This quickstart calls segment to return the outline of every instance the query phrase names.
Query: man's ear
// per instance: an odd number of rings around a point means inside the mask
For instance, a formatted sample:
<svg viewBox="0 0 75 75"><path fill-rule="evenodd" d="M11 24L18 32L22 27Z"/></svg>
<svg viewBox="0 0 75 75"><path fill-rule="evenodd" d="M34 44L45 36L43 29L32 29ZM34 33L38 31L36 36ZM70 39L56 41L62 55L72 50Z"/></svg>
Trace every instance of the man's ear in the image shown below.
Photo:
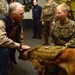
<svg viewBox="0 0 75 75"><path fill-rule="evenodd" d="M14 17L15 16L15 12L11 12L11 16Z"/></svg>
<svg viewBox="0 0 75 75"><path fill-rule="evenodd" d="M11 14L10 14L12 18L13 20L15 16L15 12L11 12Z"/></svg>

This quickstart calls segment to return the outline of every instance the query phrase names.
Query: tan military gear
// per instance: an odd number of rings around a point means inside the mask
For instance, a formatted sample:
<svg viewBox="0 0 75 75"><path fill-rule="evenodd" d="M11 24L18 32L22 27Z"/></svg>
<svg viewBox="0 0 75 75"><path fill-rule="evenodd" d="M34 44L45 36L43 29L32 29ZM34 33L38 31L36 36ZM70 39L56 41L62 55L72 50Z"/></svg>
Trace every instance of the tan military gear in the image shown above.
<svg viewBox="0 0 75 75"><path fill-rule="evenodd" d="M31 59L46 60L50 61L56 58L56 56L66 50L66 47L62 46L43 46L39 48L32 53L30 57L31 57Z"/></svg>
<svg viewBox="0 0 75 75"><path fill-rule="evenodd" d="M52 1L50 2L46 2L43 7L42 14L42 20L45 21L49 21L54 17L55 11L56 8L58 4L56 2Z"/></svg>
<svg viewBox="0 0 75 75"><path fill-rule="evenodd" d="M52 2L44 4L43 10L43 14L46 15L52 15L53 14L53 10L54 8L53 7L55 2Z"/></svg>
<svg viewBox="0 0 75 75"><path fill-rule="evenodd" d="M30 55L30 59L33 60L31 59L36 59L41 61L42 60L46 60L51 61L56 58L56 56L66 50L66 47L64 46L39 46L41 47L37 47L32 50L29 55ZM24 52L22 57L26 59L28 55L27 56L28 52L27 54L28 51L26 51Z"/></svg>
<svg viewBox="0 0 75 75"><path fill-rule="evenodd" d="M53 0L57 3L60 4L60 0Z"/></svg>
<svg viewBox="0 0 75 75"><path fill-rule="evenodd" d="M58 54L60 54L66 50L66 47L62 46L50 46L46 47L41 45L42 46L35 47L37 48L32 49L32 51L28 52L28 50L23 53L21 57L22 60L26 60L26 58L30 57L30 59L32 63L38 71L41 71L44 66L44 64L43 66L41 62L45 60L49 62L52 62L53 58L54 60Z"/></svg>

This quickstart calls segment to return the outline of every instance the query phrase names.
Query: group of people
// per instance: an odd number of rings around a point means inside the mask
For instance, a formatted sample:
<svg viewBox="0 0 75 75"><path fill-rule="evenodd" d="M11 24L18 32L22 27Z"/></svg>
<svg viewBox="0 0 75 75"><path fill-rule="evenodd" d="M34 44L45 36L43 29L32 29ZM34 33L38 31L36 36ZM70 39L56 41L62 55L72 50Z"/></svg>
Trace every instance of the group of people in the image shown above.
<svg viewBox="0 0 75 75"><path fill-rule="evenodd" d="M65 4L67 3L59 4L59 5L55 2L52 0L48 0L44 5L42 9L38 4L38 2L34 0L34 2L33 0L34 6L32 10L33 12L33 16L34 24L35 24L33 28L33 31L34 33L32 38L35 38L42 39L41 32L41 24L43 27L43 33L45 41L44 45L53 45L57 46L55 45L70 47L70 45L75 44L74 41L75 43L75 23L74 21L69 19L68 17L69 9L68 5ZM12 2L14 3L10 3L9 8L9 12L6 14L4 14L0 15L0 75L7 75L6 70L7 72L7 68L9 55L10 52L16 50L16 49L22 51L22 50L26 50L32 48L29 46L24 44L23 34L23 30L21 24L22 20L24 16L24 6L21 4L17 2ZM41 17L41 13L42 11L42 15Z"/></svg>
<svg viewBox="0 0 75 75"><path fill-rule="evenodd" d="M50 31L49 33L50 27L50 23L57 18L55 18L55 10L58 4L52 0L48 0L43 6L43 9L42 7L38 5L38 0L33 0L33 3L34 5L32 9L32 15L34 24L33 27L33 35L32 39L39 38L37 39L42 39L42 37L41 33L44 35L45 43L46 44L48 45L49 44L48 40L49 42L49 37L48 39L49 35Z"/></svg>
<svg viewBox="0 0 75 75"><path fill-rule="evenodd" d="M75 26L74 17L72 11L72 9L70 5L70 1L66 1L65 3L59 4L58 4L52 0L47 0L47 2L43 5L42 10L40 14L41 14L41 20L39 17L39 21L40 23L41 21L42 29L42 33L44 37L44 45L49 47L49 46L53 45L51 46L64 46L68 48L72 47L72 44L75 48L75 42L74 44L75 40ZM35 14L35 15L39 13L37 12L39 12L41 11L36 8L37 5L37 7L39 7L38 4L35 6L35 5L34 4L33 10L35 10L35 13L34 12L33 15L34 25L36 25L36 27L34 33L37 32L38 32L37 27L37 26L41 25L39 23L35 24L35 22L36 20L38 23L37 19L38 21L37 15L36 18L34 18L34 13ZM52 71L51 74L52 75L57 75L55 73L55 71L53 71L53 74L52 73ZM32 36L35 38L37 38L38 34L33 34L37 36ZM53 67L51 71L53 70L54 70ZM36 0L33 1L37 2ZM39 29L41 29L40 27Z"/></svg>
<svg viewBox="0 0 75 75"><path fill-rule="evenodd" d="M54 22L58 21L58 19L55 13L56 13L56 8L59 4L58 5L55 1L51 0L47 0L45 4L44 3L43 7L39 6L38 4L38 0L33 0L33 3L34 5L32 9L32 15L34 23L33 28L33 35L32 39L33 39L37 38L42 39L41 33L42 35L43 33L44 39L44 43L45 45L49 45L50 43L49 44L50 31L51 29L50 28L52 27L50 26L54 24L52 23L56 23ZM74 18L70 3L70 1L68 0L65 2L68 6L69 7L69 11L67 15L68 17L69 18L73 20L74 20Z"/></svg>

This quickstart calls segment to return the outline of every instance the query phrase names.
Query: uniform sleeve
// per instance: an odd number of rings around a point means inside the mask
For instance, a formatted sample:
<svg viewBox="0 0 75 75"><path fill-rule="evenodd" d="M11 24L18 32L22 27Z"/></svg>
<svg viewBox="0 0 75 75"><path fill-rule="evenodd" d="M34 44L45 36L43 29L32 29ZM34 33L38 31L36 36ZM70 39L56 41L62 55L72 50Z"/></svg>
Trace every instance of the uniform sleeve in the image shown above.
<svg viewBox="0 0 75 75"><path fill-rule="evenodd" d="M55 28L56 28L56 25L52 25L51 28L50 32L50 36L49 41L50 45L55 45L53 33Z"/></svg>
<svg viewBox="0 0 75 75"><path fill-rule="evenodd" d="M56 7L59 5L55 2L54 1L53 8L53 13L54 11L53 16L53 21L57 21L58 20L56 16Z"/></svg>
<svg viewBox="0 0 75 75"><path fill-rule="evenodd" d="M43 15L44 17L43 12L43 8L45 7L42 7L41 16L41 21L43 21Z"/></svg>
<svg viewBox="0 0 75 75"><path fill-rule="evenodd" d="M67 47L75 48L75 21L74 24L72 27L73 28L69 28L72 30L72 34L70 39L69 42L68 42L64 45Z"/></svg>
<svg viewBox="0 0 75 75"><path fill-rule="evenodd" d="M20 46L20 44L14 41L7 37L6 27L5 26L5 22L1 20L0 21L0 47L11 48L13 48L18 49Z"/></svg>

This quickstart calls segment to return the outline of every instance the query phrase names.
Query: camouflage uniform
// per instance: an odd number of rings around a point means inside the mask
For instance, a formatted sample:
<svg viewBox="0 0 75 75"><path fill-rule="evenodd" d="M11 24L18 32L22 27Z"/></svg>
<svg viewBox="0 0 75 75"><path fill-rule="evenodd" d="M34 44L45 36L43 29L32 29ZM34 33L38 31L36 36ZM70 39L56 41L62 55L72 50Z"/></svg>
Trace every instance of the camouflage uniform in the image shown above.
<svg viewBox="0 0 75 75"><path fill-rule="evenodd" d="M1 2L0 0L0 14L3 13L7 13L7 8L6 4L7 6L7 1L6 0L2 0Z"/></svg>
<svg viewBox="0 0 75 75"><path fill-rule="evenodd" d="M69 19L74 20L74 16L73 11L71 7L71 2L68 0L66 2L66 3L69 7L69 11L68 16Z"/></svg>
<svg viewBox="0 0 75 75"><path fill-rule="evenodd" d="M51 43L55 45L60 45L58 46L63 45L61 46L65 45L68 46L75 42L75 38L74 40L75 36L75 22L71 20L70 20L66 23L62 23L59 21L55 22L57 23L51 27L51 31L50 36L51 34L50 43Z"/></svg>
<svg viewBox="0 0 75 75"><path fill-rule="evenodd" d="M59 4L64 3L67 1L71 1L69 0L53 0Z"/></svg>
<svg viewBox="0 0 75 75"><path fill-rule="evenodd" d="M60 4L60 0L53 0L57 3Z"/></svg>
<svg viewBox="0 0 75 75"><path fill-rule="evenodd" d="M44 25L42 30L43 36L44 34L45 43L48 43L48 39L50 34L49 30L50 32L50 27L51 23L53 20L54 16L55 17L54 13L55 15L55 10L58 4L56 2L52 1L50 2L46 2L43 7L42 14L42 18L41 18L43 22L44 20Z"/></svg>

